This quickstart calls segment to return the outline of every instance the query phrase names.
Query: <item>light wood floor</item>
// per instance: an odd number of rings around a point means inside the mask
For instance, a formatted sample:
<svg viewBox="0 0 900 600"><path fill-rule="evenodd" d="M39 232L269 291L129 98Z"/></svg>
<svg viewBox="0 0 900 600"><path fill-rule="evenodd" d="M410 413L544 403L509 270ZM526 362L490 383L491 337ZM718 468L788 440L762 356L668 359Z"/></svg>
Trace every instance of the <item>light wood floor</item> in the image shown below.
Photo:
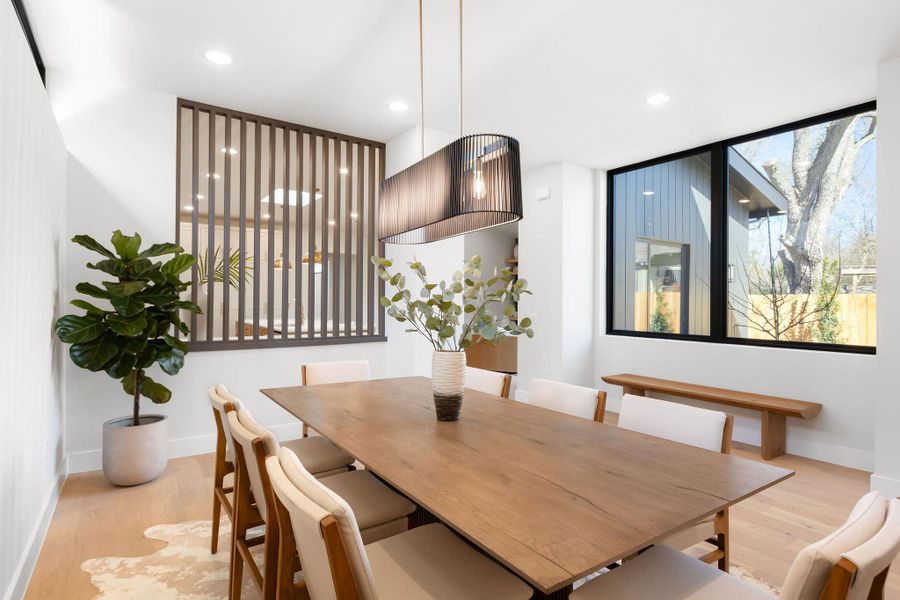
<svg viewBox="0 0 900 600"><path fill-rule="evenodd" d="M93 598L98 592L79 565L87 559L105 556L140 556L155 552L166 544L144 538L142 532L152 525L210 518L213 455L202 455L172 460L164 474L154 482L134 488L117 488L107 483L99 472L71 475L65 484L26 596L26 600L45 599L81 600ZM793 456L785 455L771 462L798 472L794 477L734 507L731 512L732 554L734 562L764 581L780 585L796 553L806 545L820 538L842 523L855 501L868 491L869 473ZM886 590L886 598L900 600L900 561L895 561ZM759 461L758 449L737 444L736 455Z"/></svg>

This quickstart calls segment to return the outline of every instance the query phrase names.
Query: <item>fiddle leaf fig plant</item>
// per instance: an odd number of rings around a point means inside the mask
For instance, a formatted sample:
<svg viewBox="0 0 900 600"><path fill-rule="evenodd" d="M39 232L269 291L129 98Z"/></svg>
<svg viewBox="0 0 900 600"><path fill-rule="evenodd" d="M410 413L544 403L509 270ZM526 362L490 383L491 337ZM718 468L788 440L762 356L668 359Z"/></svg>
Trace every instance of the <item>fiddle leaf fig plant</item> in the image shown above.
<svg viewBox="0 0 900 600"><path fill-rule="evenodd" d="M508 268L499 269L495 267L491 277L484 279L481 257L475 255L465 263L462 271L455 271L450 281L429 282L425 266L417 259L408 266L423 286L416 295L406 286L406 277L398 272L391 273L392 260L372 256L372 262L377 268L379 277L395 291L389 295L381 297L380 302L387 309L387 314L399 322L407 323L412 327L406 332L415 332L425 337L437 351L461 351L471 346L474 335L496 344L502 343L508 336L525 335L530 338L534 336L532 318L518 318L516 305L523 294L532 294L525 279L520 279ZM502 307L502 311L490 310L491 307Z"/></svg>
<svg viewBox="0 0 900 600"><path fill-rule="evenodd" d="M146 370L156 363L167 374L176 375L183 366L187 347L177 336L178 332L189 334L189 327L179 318L179 310L201 313L200 306L180 299L180 295L191 283L181 281L181 275L192 267L194 259L179 246L171 243L154 244L141 251L141 237L137 234L127 236L116 230L110 239L115 253L87 235L76 235L72 241L101 255L103 259L86 266L112 276L113 281L103 281L100 286L84 282L76 284L76 291L86 296L103 301L100 306L81 298L70 301L72 305L85 311L82 315L72 314L60 317L55 324L56 335L63 343L71 344L68 355L77 366L92 371L103 371L121 382L124 391L133 398L132 425L139 425L141 395L156 403L165 403L171 398L171 391L147 375ZM150 259L168 255L175 255L164 262Z"/></svg>

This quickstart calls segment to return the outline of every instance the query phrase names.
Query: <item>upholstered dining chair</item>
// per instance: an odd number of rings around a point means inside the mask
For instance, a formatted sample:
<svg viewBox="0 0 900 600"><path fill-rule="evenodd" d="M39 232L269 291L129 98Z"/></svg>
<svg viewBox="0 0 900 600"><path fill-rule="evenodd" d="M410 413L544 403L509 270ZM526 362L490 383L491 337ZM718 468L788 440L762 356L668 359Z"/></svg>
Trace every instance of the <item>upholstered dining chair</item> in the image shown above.
<svg viewBox="0 0 900 600"><path fill-rule="evenodd" d="M366 544L360 531L355 510L346 500L310 475L290 451L284 448L277 457L268 457L266 466L278 503L290 522L304 569L305 584L311 600L403 599L408 600L514 600L531 598L534 590L516 577L472 548L440 523L428 524L382 540Z"/></svg>
<svg viewBox="0 0 900 600"><path fill-rule="evenodd" d="M331 361L301 364L301 379L302 385L312 385L371 380L370 363L364 359L359 361ZM303 427L303 438L308 436L309 428L304 422Z"/></svg>
<svg viewBox="0 0 900 600"><path fill-rule="evenodd" d="M726 454L730 454L733 428L733 417L725 413L647 397L624 394L617 424L622 428ZM702 556L701 560L708 563L716 562L721 570L728 572L730 559L729 538L729 521L728 510L726 509L709 518L701 521L664 540L665 544L681 549L685 549L703 542L713 545L715 549Z"/></svg>
<svg viewBox="0 0 900 600"><path fill-rule="evenodd" d="M511 375L473 367L466 367L465 387L493 395L505 398L509 398L511 383Z"/></svg>
<svg viewBox="0 0 900 600"><path fill-rule="evenodd" d="M528 396L528 403L537 406L571 415L602 422L604 417L606 401L606 392L601 390L545 379L537 378L531 380Z"/></svg>
<svg viewBox="0 0 900 600"><path fill-rule="evenodd" d="M234 444L236 461L235 506L235 520L231 561L231 593L233 598L239 597L242 583L243 566L247 565L252 577L264 599L276 599L280 564L291 581L298 567L294 547L283 543L276 511L274 507L274 497L264 464L267 457L278 453L280 446L273 434L254 420L245 407L235 411L226 405L227 417ZM415 510L415 505L380 482L370 472L353 470L320 478L325 484L344 495L361 516L362 534L366 540L376 540L408 530L409 517ZM264 543L264 562L262 571L258 568L249 549L259 543ZM248 529L264 524L265 528L262 538L247 539Z"/></svg>
<svg viewBox="0 0 900 600"><path fill-rule="evenodd" d="M876 492L870 492L859 501L844 524L828 536L800 551L790 568L778 598L782 600L876 600L884 597L884 589L890 565L900 551L900 499L887 500ZM574 591L570 596L570 600L613 600L663 598L670 600L773 600L769 594L713 567L696 560L670 546L661 545L653 547L622 566L597 577Z"/></svg>

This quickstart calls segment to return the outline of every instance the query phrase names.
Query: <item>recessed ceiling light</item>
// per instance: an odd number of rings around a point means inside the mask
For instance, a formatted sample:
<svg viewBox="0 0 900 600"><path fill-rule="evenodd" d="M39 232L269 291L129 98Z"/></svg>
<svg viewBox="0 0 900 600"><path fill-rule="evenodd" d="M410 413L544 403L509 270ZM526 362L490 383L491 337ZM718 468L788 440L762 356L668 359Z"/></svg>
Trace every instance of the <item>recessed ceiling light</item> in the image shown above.
<svg viewBox="0 0 900 600"><path fill-rule="evenodd" d="M334 220L329 220L328 223L330 226L334 226L336 225L336 221Z"/></svg>
<svg viewBox="0 0 900 600"><path fill-rule="evenodd" d="M782 209L779 209L777 212L777 214L783 215L786 214L786 211Z"/></svg>
<svg viewBox="0 0 900 600"><path fill-rule="evenodd" d="M340 174L345 175L349 173L349 169L346 167L341 167L339 170Z"/></svg>
<svg viewBox="0 0 900 600"><path fill-rule="evenodd" d="M648 190L649 191L644 191L643 194L645 196L652 196L656 193L654 191Z"/></svg>
<svg viewBox="0 0 900 600"><path fill-rule="evenodd" d="M264 220L269 220L270 217L268 213L265 213L261 215L261 219Z"/></svg>
<svg viewBox="0 0 900 600"><path fill-rule="evenodd" d="M671 100L670 96L661 93L649 96L646 100L646 104L653 106L657 106L665 104Z"/></svg>
<svg viewBox="0 0 900 600"><path fill-rule="evenodd" d="M353 219L359 218L358 217L358 213L354 212L351 212L350 214Z"/></svg>
<svg viewBox="0 0 900 600"><path fill-rule="evenodd" d="M404 112L408 110L408 106L405 102L401 101L393 101L388 104L389 109L394 112Z"/></svg>
<svg viewBox="0 0 900 600"><path fill-rule="evenodd" d="M213 179L219 180L220 176L218 173L213 173L212 175ZM210 173L207 173L206 176L208 178L211 176Z"/></svg>
<svg viewBox="0 0 900 600"><path fill-rule="evenodd" d="M204 195L200 194L197 194L196 198L200 200L204 199Z"/></svg>
<svg viewBox="0 0 900 600"><path fill-rule="evenodd" d="M192 212L193 210L193 206L191 205L185 205L184 207L183 205L183 210L185 210L187 212Z"/></svg>
<svg viewBox="0 0 900 600"><path fill-rule="evenodd" d="M206 59L216 64L223 65L230 65L233 61L230 55L218 50L208 50L205 54Z"/></svg>
<svg viewBox="0 0 900 600"><path fill-rule="evenodd" d="M747 198L742 198L738 200L738 203L742 204L746 204L750 203L750 200Z"/></svg>
<svg viewBox="0 0 900 600"><path fill-rule="evenodd" d="M231 155L235 155L239 152L236 148L232 148L222 147L220 150L221 153L225 154L226 152Z"/></svg>

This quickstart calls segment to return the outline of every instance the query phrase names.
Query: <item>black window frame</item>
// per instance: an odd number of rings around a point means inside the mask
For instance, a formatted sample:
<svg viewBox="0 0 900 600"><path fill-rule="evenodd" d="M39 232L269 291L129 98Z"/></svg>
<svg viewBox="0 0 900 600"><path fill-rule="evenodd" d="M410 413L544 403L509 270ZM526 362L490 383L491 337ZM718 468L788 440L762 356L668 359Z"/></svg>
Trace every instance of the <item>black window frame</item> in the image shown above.
<svg viewBox="0 0 900 600"><path fill-rule="evenodd" d="M728 172L728 148L735 145L820 124L856 114L877 110L877 102L874 100L867 102L758 131L737 136L612 169L607 171L606 214L606 334L627 337L703 342L735 345L875 355L877 346L870 346L741 338L728 336L726 329L728 310L727 296L728 292L727 272L728 268L728 217L727 208ZM615 177L621 174L704 153L710 153L711 185L710 285L710 312L709 335L662 333L616 329L614 325L615 213Z"/></svg>

